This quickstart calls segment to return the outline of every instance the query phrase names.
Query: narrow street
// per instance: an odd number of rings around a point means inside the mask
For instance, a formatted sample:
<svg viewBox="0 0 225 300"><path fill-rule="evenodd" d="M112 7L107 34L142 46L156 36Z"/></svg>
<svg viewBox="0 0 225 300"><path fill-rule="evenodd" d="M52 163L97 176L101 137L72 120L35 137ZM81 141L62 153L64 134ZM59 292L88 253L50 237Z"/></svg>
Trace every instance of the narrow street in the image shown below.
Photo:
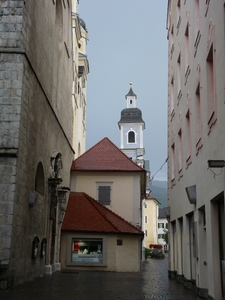
<svg viewBox="0 0 225 300"><path fill-rule="evenodd" d="M137 273L93 272L88 272L84 271L71 273L57 272L50 276L46 276L5 291L0 290L0 300L41 300L45 299L62 300L69 300L73 299L80 300L128 300L164 299L183 300L193 300L198 299L193 291L187 289L182 285L173 280L168 279L167 265L168 261L166 257L164 260L150 259L143 263L143 267L141 272Z"/></svg>

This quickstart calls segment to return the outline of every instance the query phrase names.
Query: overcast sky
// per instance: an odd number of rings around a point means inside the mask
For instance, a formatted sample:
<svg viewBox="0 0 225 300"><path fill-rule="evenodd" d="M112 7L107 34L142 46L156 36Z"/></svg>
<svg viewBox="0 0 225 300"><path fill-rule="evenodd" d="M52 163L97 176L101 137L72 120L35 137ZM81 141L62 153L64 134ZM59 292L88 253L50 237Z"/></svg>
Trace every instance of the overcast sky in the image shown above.
<svg viewBox="0 0 225 300"><path fill-rule="evenodd" d="M137 107L142 110L142 116L146 126L144 134L145 159L150 161L151 176L155 174L154 179L167 180L167 168L166 163L160 172L159 170L167 158L167 33L166 28L167 0L80 0L79 7L79 16L85 21L88 31L87 53L90 69L87 85L87 130L86 151L106 136L120 148L120 134L118 123L122 109L126 107L125 95L129 92L129 81L133 82L133 90L137 97Z"/></svg>

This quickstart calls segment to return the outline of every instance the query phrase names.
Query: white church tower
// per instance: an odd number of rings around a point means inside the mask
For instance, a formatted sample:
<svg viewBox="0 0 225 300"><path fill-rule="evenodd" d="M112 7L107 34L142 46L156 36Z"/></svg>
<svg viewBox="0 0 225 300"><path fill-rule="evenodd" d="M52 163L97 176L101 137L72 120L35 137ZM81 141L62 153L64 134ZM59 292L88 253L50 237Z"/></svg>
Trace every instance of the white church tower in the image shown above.
<svg viewBox="0 0 225 300"><path fill-rule="evenodd" d="M137 97L134 93L132 89L132 84L130 81L130 89L128 93L125 97L127 103L127 107L121 111L121 116L120 120L118 124L120 131L120 149L129 157L136 163L140 166L144 168L144 157L145 151L143 143L143 132L145 128L145 123L142 118L142 114L141 110L136 107L136 101Z"/></svg>

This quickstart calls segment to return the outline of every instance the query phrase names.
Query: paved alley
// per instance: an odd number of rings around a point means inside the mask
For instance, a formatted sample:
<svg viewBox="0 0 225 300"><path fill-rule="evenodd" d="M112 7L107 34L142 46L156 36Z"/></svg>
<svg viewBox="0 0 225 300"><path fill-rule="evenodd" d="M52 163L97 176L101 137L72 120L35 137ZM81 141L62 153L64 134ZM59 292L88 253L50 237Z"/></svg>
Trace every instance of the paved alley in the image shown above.
<svg viewBox="0 0 225 300"><path fill-rule="evenodd" d="M197 298L194 292L187 289L182 285L173 280L168 279L167 264L167 258L163 260L149 259L143 263L143 267L141 272L135 273L96 272L88 272L84 271L71 273L57 272L50 276L35 279L34 281L26 283L6 291L0 290L0 300L41 300L45 299L58 300L116 300L140 300L153 299L194 300Z"/></svg>

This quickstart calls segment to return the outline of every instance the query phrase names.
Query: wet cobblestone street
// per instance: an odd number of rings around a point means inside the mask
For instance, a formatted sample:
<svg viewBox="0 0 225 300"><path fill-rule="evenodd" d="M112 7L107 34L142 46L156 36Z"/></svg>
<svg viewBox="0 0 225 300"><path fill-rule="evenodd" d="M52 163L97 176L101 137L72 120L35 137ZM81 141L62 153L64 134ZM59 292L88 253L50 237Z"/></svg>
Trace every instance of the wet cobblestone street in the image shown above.
<svg viewBox="0 0 225 300"><path fill-rule="evenodd" d="M35 279L34 281L23 284L6 291L0 290L0 300L40 300L44 299L63 300L69 300L73 299L78 300L110 300L114 299L119 300L143 300L150 299L193 300L198 299L193 291L189 290L174 280L168 279L168 263L167 258L163 260L149 259L143 263L141 272L135 273L96 272L91 272L81 271L72 273L58 272L54 273L50 276Z"/></svg>

